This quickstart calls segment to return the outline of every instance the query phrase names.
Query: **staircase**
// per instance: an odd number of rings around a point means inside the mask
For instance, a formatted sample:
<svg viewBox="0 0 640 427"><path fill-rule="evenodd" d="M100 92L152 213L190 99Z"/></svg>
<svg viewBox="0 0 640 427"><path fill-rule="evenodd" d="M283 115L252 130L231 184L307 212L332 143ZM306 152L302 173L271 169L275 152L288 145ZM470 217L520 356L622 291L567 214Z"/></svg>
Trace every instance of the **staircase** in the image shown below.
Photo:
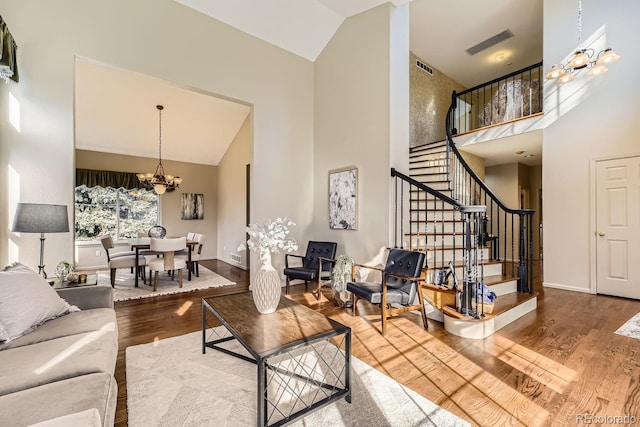
<svg viewBox="0 0 640 427"><path fill-rule="evenodd" d="M449 265L453 265L460 284L465 275L464 252L464 228L465 220L456 206L444 202L437 196L416 188L409 192L409 231L403 234L403 246L427 252L426 282L422 290L428 304L427 317L444 322L446 331L465 338L484 338L536 308L536 294L518 292L518 278L512 262L507 262L505 257L499 260L498 239L484 238L476 239L472 244L478 263L479 277L497 297L491 308L479 305L477 317L465 316L456 309L456 291L448 289L452 284L450 279L448 288L434 284L437 271ZM448 153L446 140L413 148L410 152L410 177L417 182L447 197L471 200L473 195L467 194L472 187L465 186L454 191L454 185L447 172ZM481 225L473 232L476 236L486 232Z"/></svg>
<svg viewBox="0 0 640 427"><path fill-rule="evenodd" d="M391 168L394 196L394 223L393 246L426 252L427 258L422 292L428 302L428 317L444 322L445 330L464 338L484 338L536 308L537 296L533 288L533 210L508 208L486 185L469 166L459 152L453 139L459 130L470 134L483 126L498 125L506 120L515 121L540 114L542 107L542 64L539 63L458 93L453 92L445 126L447 140L411 148L410 154L409 176ZM454 289L452 280L442 285L439 279L448 266L458 279L458 287ZM498 296L493 304L487 304L483 297L491 291Z"/></svg>

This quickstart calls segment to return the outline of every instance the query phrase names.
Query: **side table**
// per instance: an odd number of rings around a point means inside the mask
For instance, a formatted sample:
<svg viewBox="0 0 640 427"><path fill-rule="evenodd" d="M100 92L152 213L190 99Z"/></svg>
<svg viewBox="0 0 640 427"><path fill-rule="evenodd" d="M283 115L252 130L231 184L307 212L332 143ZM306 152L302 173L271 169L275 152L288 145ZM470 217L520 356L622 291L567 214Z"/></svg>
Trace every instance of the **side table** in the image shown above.
<svg viewBox="0 0 640 427"><path fill-rule="evenodd" d="M49 284L55 289L60 289L76 287L89 286L97 286L98 278L97 274L86 274L86 282L71 282L65 281L61 282L58 278L50 278L46 279Z"/></svg>

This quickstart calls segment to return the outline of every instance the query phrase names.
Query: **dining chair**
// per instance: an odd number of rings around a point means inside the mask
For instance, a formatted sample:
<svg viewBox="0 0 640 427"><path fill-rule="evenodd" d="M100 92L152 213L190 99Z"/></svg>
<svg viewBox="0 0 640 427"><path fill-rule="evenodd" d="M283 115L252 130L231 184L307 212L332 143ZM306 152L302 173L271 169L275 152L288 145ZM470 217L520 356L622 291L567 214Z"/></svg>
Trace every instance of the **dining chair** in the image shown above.
<svg viewBox="0 0 640 427"><path fill-rule="evenodd" d="M198 233L194 233L192 241L197 241L198 243L197 248L193 248L193 252L191 255L191 264L189 267L193 273L195 273L197 278L199 275L199 262L201 258L201 254L203 245L206 238L205 234Z"/></svg>
<svg viewBox="0 0 640 427"><path fill-rule="evenodd" d="M107 256L108 262L108 267L110 271L110 283L112 287L115 287L116 270L119 268L130 268L132 271L136 265L136 256L134 251L124 251L111 253L110 249L114 248L113 238L109 235L104 235L100 239ZM143 283L146 279L146 274L145 270L146 260L144 256L140 255L137 262L138 270L134 273L143 278Z"/></svg>
<svg viewBox="0 0 640 427"><path fill-rule="evenodd" d="M157 291L158 279L159 271L167 271L173 273L176 269L178 272L178 277L179 287L182 288L183 270L186 266L187 262L182 256L175 256L175 252L182 250L186 248L186 237L181 237L177 238L151 238L150 243L150 250L154 251L158 253L162 253L163 257L150 260L148 264L150 275L154 272L153 292Z"/></svg>
<svg viewBox="0 0 640 427"><path fill-rule="evenodd" d="M128 250L124 250L114 251L115 247L112 236L108 234L100 237L101 243L107 254L108 260L124 256L135 256L135 251Z"/></svg>

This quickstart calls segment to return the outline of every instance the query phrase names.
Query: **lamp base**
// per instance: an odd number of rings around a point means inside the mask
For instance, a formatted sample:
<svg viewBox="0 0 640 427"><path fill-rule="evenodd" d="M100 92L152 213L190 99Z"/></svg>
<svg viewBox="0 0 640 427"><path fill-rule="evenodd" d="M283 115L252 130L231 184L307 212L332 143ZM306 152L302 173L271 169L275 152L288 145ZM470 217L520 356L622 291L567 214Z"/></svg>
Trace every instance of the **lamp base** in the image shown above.
<svg viewBox="0 0 640 427"><path fill-rule="evenodd" d="M45 265L39 265L38 268L38 274L42 275L44 279L47 279L47 274L44 270Z"/></svg>

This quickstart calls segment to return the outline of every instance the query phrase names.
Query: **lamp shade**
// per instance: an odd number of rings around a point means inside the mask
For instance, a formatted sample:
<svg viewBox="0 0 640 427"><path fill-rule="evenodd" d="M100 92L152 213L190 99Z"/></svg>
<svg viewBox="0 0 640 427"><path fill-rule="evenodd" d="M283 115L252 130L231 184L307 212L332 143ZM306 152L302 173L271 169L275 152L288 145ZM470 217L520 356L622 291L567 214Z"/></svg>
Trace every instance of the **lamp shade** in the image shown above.
<svg viewBox="0 0 640 427"><path fill-rule="evenodd" d="M14 232L37 233L56 233L69 231L67 205L34 204L30 203L19 203L16 210L12 231Z"/></svg>

